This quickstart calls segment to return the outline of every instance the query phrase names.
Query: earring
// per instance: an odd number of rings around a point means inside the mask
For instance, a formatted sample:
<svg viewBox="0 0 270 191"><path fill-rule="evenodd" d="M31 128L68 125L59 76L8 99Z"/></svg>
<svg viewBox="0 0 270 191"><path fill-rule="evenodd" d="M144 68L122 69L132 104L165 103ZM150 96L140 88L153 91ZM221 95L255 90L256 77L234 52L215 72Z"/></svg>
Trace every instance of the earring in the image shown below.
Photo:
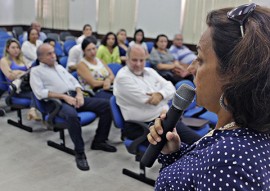
<svg viewBox="0 0 270 191"><path fill-rule="evenodd" d="M224 99L224 93L222 93L221 97L220 95L219 103L222 108L228 111L228 106L225 104Z"/></svg>

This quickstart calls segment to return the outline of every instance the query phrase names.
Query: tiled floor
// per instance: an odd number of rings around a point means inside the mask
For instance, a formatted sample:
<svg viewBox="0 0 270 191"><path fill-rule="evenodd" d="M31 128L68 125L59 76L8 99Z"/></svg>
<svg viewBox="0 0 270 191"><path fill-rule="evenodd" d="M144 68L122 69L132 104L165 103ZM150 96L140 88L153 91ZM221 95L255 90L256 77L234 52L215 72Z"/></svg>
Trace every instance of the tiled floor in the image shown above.
<svg viewBox="0 0 270 191"><path fill-rule="evenodd" d="M58 133L45 130L41 122L33 122L25 120L26 124L34 128L34 133L29 133L7 124L7 118L16 118L16 112L8 112L6 116L0 118L0 190L7 191L81 191L89 190L90 191L120 191L124 190L129 191L150 191L154 188L122 174L122 168L127 168L139 172L139 166L134 160L134 156L128 153L120 139L119 130L112 125L109 141L119 149L116 153L108 153L100 151L94 151L89 149L94 134L97 120L89 126L83 127L83 136L86 148L86 153L91 170L85 172L78 170L75 164L74 157L62 152L47 146L46 141L50 139L54 140L58 140ZM153 168L147 170L148 176L154 179L156 178L160 166L156 163ZM67 145L73 146L67 134ZM26 109L23 113L25 119Z"/></svg>

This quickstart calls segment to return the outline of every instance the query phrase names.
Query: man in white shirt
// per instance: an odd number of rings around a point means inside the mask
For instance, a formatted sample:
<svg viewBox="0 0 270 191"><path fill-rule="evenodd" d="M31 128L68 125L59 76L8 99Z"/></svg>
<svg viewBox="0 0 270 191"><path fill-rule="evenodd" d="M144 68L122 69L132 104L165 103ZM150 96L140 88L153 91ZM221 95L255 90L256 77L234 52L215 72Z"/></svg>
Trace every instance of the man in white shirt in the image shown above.
<svg viewBox="0 0 270 191"><path fill-rule="evenodd" d="M91 36L92 34L92 28L90 24L85 24L83 27L83 32L82 30L83 34L79 37L78 36L77 43L77 44L81 44L83 40L87 37Z"/></svg>
<svg viewBox="0 0 270 191"><path fill-rule="evenodd" d="M81 46L81 44L78 44L74 46L69 50L69 55L68 57L66 69L70 72L76 71L77 67L77 65L81 60L83 57L83 52Z"/></svg>
<svg viewBox="0 0 270 191"><path fill-rule="evenodd" d="M114 81L114 93L117 103L119 106L125 121L125 127L123 131L123 136L131 139L135 139L143 134L142 128L132 123L126 122L128 120L133 120L147 123L147 125L169 109L168 101L171 100L175 92L175 89L171 82L166 80L157 73L153 68L145 68L146 51L139 45L135 44L127 50L127 64L118 72ZM201 138L186 126L179 120L176 126L178 132L181 136L182 141L190 144ZM144 144L148 144L147 140Z"/></svg>
<svg viewBox="0 0 270 191"><path fill-rule="evenodd" d="M89 170L89 168L84 151L84 142L81 135L81 127L79 119L77 115L77 111L94 111L99 117L99 122L95 137L90 148L96 150L101 150L109 152L116 152L116 148L108 144L106 141L108 137L112 120L110 109L109 101L105 99L89 98L84 98L81 89L79 82L64 68L56 62L56 56L53 47L47 43L40 46L37 51L38 60L40 61L40 65L33 67L31 71L30 83L34 94L40 100L46 98L54 98L62 100L62 106L58 114L65 119L65 125L75 146L75 157L78 168L82 170ZM50 111L54 106L48 101L45 106L46 111Z"/></svg>

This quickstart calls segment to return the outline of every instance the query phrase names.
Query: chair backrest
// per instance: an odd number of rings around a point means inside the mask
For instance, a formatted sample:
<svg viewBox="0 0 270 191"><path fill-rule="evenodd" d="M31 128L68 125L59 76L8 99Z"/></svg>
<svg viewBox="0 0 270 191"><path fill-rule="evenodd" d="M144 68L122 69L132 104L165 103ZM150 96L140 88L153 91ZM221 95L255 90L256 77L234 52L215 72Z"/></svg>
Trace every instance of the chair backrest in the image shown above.
<svg viewBox="0 0 270 191"><path fill-rule="evenodd" d="M55 43L55 53L57 57L60 57L64 55L64 52L61 44L57 41Z"/></svg>
<svg viewBox="0 0 270 191"><path fill-rule="evenodd" d="M71 36L71 33L68 31L62 31L64 32L60 32L60 40L64 42L66 39L65 40L66 36Z"/></svg>
<svg viewBox="0 0 270 191"><path fill-rule="evenodd" d="M182 80L178 82L175 84L176 91L182 84L186 84L194 88L195 88L195 87L194 83L188 80ZM186 110L189 110L196 107L196 99L193 100L193 101Z"/></svg>
<svg viewBox="0 0 270 191"><path fill-rule="evenodd" d="M55 41L59 41L60 39L59 34L57 33L48 33L47 36L47 38L51 38L55 40Z"/></svg>
<svg viewBox="0 0 270 191"><path fill-rule="evenodd" d="M112 113L113 120L116 127L122 130L123 130L124 126L124 119L123 117L120 109L116 102L116 97L114 96L113 95L110 99L110 105Z"/></svg>
<svg viewBox="0 0 270 191"><path fill-rule="evenodd" d="M77 44L75 40L69 39L71 40L66 40L64 43L63 47L65 55L68 56L69 52L70 49Z"/></svg>
<svg viewBox="0 0 270 191"><path fill-rule="evenodd" d="M17 39L22 33L23 35L24 31L22 27L18 26L17 27L13 27L12 30L12 31L15 35Z"/></svg>
<svg viewBox="0 0 270 191"><path fill-rule="evenodd" d="M66 68L68 57L66 56L62 56L64 57L61 57L59 61L61 65L65 68Z"/></svg>
<svg viewBox="0 0 270 191"><path fill-rule="evenodd" d="M146 42L147 48L149 53L151 53L152 49L154 45L154 43L152 42Z"/></svg>
<svg viewBox="0 0 270 191"><path fill-rule="evenodd" d="M72 76L78 80L78 75L77 71L75 71L70 74L74 75Z"/></svg>
<svg viewBox="0 0 270 191"><path fill-rule="evenodd" d="M118 72L122 67L122 65L118 63L111 63L109 64L108 65L108 66L112 71L114 75L115 76L116 76Z"/></svg>
<svg viewBox="0 0 270 191"><path fill-rule="evenodd" d="M7 83L6 79L2 71L0 69L0 90L4 91L8 91L9 87Z"/></svg>

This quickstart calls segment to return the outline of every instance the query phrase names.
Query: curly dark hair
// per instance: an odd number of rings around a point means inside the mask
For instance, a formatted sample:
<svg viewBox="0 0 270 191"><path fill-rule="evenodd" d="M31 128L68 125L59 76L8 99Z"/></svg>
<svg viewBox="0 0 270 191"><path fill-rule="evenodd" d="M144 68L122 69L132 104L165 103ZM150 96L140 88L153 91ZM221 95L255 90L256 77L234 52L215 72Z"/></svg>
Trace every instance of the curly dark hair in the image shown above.
<svg viewBox="0 0 270 191"><path fill-rule="evenodd" d="M227 12L231 10L230 8L215 10L209 13L206 20L207 25L210 27L212 32L213 48L217 56L219 63L218 72L224 84L222 88L228 109L232 114L235 121L239 126L253 129L262 132L270 131L270 23L270 9L256 5L257 7L244 24L245 34L243 38L241 35L239 23L228 19L227 16Z"/></svg>

